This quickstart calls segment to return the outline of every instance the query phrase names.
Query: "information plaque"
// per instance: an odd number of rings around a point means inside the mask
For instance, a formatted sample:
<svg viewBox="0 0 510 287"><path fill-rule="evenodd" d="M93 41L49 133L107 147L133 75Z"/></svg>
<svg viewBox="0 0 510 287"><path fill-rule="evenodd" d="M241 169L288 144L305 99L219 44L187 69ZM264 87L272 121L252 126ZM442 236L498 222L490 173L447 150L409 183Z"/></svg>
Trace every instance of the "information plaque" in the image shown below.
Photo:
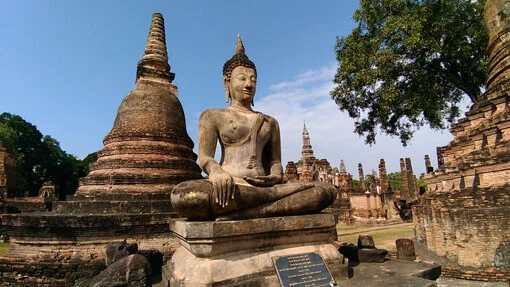
<svg viewBox="0 0 510 287"><path fill-rule="evenodd" d="M324 287L337 286L322 257L317 253L308 253L304 254L298 254L290 256L272 257L274 265L282 287L318 287L322 286Z"/></svg>

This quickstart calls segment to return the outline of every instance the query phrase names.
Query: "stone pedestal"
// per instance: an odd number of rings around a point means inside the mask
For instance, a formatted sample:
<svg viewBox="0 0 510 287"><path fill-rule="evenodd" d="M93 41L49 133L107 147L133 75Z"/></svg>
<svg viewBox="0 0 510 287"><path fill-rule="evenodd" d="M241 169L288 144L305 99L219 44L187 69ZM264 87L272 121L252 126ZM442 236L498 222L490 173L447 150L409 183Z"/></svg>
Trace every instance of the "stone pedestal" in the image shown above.
<svg viewBox="0 0 510 287"><path fill-rule="evenodd" d="M163 269L163 280L171 287L185 286L281 286L273 263L273 257L286 256L307 253L318 253L322 258L336 281L348 279L348 272L347 261L331 243L337 238L335 217L330 214L313 215L281 217L234 221L226 221L192 222L181 220L170 220L170 229L178 239L181 245L175 252L172 258Z"/></svg>

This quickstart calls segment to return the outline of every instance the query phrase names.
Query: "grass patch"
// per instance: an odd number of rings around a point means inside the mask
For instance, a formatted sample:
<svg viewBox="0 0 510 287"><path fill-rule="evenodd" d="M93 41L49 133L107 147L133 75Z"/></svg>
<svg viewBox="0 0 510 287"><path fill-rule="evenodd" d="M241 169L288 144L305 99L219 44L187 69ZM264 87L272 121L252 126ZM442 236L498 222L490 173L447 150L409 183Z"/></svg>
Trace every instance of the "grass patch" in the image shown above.
<svg viewBox="0 0 510 287"><path fill-rule="evenodd" d="M9 243L0 243L0 256L3 256L9 249L9 245L10 247Z"/></svg>
<svg viewBox="0 0 510 287"><path fill-rule="evenodd" d="M391 228L379 230L362 232L354 234L344 235L340 235L338 238L339 241L344 242L351 243L356 245L359 235L370 235L373 237L376 248L383 249L390 251L396 251L395 240L399 238L414 238L414 228L411 224L411 226L407 226Z"/></svg>
<svg viewBox="0 0 510 287"><path fill-rule="evenodd" d="M357 226L341 225L339 224L336 226L337 232L348 231L353 231L357 229L359 229L359 227Z"/></svg>

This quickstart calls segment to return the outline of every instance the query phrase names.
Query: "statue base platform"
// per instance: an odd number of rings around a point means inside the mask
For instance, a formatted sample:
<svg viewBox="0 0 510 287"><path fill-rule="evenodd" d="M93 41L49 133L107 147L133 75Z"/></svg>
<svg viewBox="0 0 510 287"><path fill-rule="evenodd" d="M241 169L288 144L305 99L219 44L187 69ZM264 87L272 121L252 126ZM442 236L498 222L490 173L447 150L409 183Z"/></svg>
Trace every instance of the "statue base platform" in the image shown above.
<svg viewBox="0 0 510 287"><path fill-rule="evenodd" d="M177 287L222 286L281 286L273 261L277 257L313 253L320 254L331 275L337 281L348 279L348 270L347 261L331 243L337 239L335 216L331 214L316 214L312 215L264 218L248 220L195 222L180 220L170 220L170 229L181 244L163 270L163 279L167 286Z"/></svg>

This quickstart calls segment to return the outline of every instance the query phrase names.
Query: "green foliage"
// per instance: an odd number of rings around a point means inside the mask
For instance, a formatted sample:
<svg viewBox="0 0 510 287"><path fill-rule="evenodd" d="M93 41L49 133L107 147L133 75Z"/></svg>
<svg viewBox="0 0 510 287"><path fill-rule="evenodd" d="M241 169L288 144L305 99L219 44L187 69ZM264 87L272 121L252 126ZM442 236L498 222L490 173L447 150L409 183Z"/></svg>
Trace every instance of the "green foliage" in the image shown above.
<svg viewBox="0 0 510 287"><path fill-rule="evenodd" d="M424 175L426 174L422 173L419 178L417 182L418 183L418 187L421 188L425 188L426 186L426 182L424 180Z"/></svg>
<svg viewBox="0 0 510 287"><path fill-rule="evenodd" d="M353 179L352 182L353 186L359 188L361 185L359 180Z"/></svg>
<svg viewBox="0 0 510 287"><path fill-rule="evenodd" d="M387 175L389 180L394 186L396 190L402 190L402 187L403 185L401 172L392 172Z"/></svg>
<svg viewBox="0 0 510 287"><path fill-rule="evenodd" d="M23 190L28 190L30 195L36 195L44 180L40 174L41 164L40 157L46 155L42 141L42 135L35 126L27 122L19 116L3 112L0 116L0 140L8 150L14 152L17 157L18 164L17 166L18 170L24 179L24 183Z"/></svg>
<svg viewBox="0 0 510 287"><path fill-rule="evenodd" d="M386 134L399 137L404 147L412 137L414 130L427 124L434 129L444 129L459 116L459 102L465 94L474 102L480 94L486 79L487 69L487 58L485 52L487 44L487 34L484 26L482 12L486 0L474 1L455 0L449 1L427 0L360 0L360 7L355 11L353 18L357 25L347 37L337 38L335 50L339 66L334 81L336 85L330 95L342 111L347 111L350 117L355 119L355 133L365 137L366 143L373 144L378 130Z"/></svg>
<svg viewBox="0 0 510 287"><path fill-rule="evenodd" d="M81 162L81 163L83 166L84 171L85 175L88 174L89 170L89 165L94 162L97 161L98 156L97 152L95 152L88 154Z"/></svg>
<svg viewBox="0 0 510 287"><path fill-rule="evenodd" d="M0 116L0 140L8 150L12 151L16 155L18 163L17 167L24 180L23 191L28 191L29 196L35 196L44 182L51 181L56 185L57 191L61 200L65 199L66 195L74 193L78 185L78 179L86 175L88 171L82 162L61 149L58 141L48 135L44 136L39 132L35 126L27 122L19 116L3 112Z"/></svg>

